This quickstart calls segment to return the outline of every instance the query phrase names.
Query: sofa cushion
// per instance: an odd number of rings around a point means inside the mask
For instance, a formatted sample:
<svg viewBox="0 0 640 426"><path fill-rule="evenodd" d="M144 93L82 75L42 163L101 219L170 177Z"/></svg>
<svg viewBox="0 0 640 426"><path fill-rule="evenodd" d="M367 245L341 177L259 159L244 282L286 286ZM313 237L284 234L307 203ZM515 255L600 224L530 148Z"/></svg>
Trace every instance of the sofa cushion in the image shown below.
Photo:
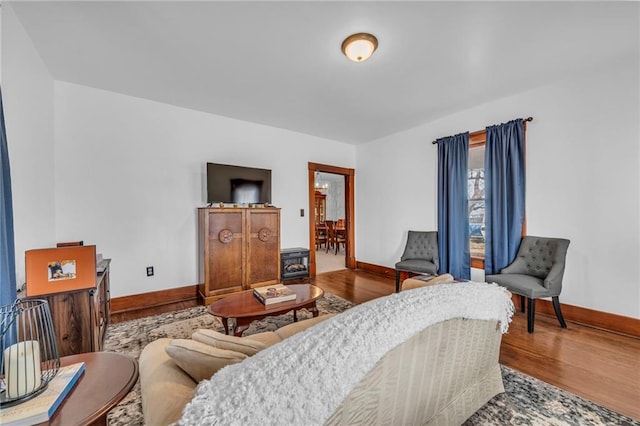
<svg viewBox="0 0 640 426"><path fill-rule="evenodd" d="M167 353L179 367L183 370L197 382L210 378L220 369L228 365L238 363L248 357L245 354L228 350L224 350L195 341L187 339L173 339L166 348Z"/></svg>
<svg viewBox="0 0 640 426"><path fill-rule="evenodd" d="M250 335L251 340L256 341L261 343L267 347L271 346L282 341L282 338L272 331L267 331L259 333Z"/></svg>
<svg viewBox="0 0 640 426"><path fill-rule="evenodd" d="M163 426L175 422L181 417L183 407L193 398L193 394L196 384L169 356L165 350L172 339L166 338L161 338L146 345L139 358L141 396L143 413L146 426Z"/></svg>
<svg viewBox="0 0 640 426"><path fill-rule="evenodd" d="M250 338L227 335L213 330L205 329L199 329L191 335L193 340L221 349L242 353L248 356L251 356L269 346Z"/></svg>

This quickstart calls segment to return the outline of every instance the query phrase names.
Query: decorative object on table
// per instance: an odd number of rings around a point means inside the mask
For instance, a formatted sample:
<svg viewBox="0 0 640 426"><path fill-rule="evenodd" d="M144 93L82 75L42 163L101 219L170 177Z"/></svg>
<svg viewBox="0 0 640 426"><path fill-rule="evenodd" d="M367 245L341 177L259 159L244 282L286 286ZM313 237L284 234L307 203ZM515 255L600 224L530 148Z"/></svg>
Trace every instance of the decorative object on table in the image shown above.
<svg viewBox="0 0 640 426"><path fill-rule="evenodd" d="M85 370L85 362L80 362L65 367L61 367L56 375L47 386L46 390L37 396L26 401L22 404L16 405L6 408L0 409L0 417L2 424L7 426L30 425L44 422L51 418L69 393Z"/></svg>
<svg viewBox="0 0 640 426"><path fill-rule="evenodd" d="M253 289L254 296L261 302L266 305L284 302L292 300L295 300L297 296L296 293L284 285L279 284Z"/></svg>
<svg viewBox="0 0 640 426"><path fill-rule="evenodd" d="M96 287L96 248L94 244L87 246L75 246L29 250L25 252L26 278L26 292L29 297L66 291Z"/></svg>
<svg viewBox="0 0 640 426"><path fill-rule="evenodd" d="M43 300L22 300L18 299L13 304L0 307L0 348L2 352L0 359L0 407L4 408L21 403L36 396L44 391L50 381L55 377L60 365L59 356L54 330L48 303Z"/></svg>

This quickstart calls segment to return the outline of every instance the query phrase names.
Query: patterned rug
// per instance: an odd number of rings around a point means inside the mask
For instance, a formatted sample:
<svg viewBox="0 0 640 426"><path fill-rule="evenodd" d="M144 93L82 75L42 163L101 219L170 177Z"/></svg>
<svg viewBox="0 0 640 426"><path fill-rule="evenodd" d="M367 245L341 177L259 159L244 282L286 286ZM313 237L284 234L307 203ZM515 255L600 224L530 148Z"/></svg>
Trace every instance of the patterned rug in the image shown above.
<svg viewBox="0 0 640 426"><path fill-rule="evenodd" d="M555 426L568 425L582 426L589 425L603 425L640 426L639 422L504 366L502 366L505 393L496 396L486 404L465 422L464 426L483 425L527 425L536 426L551 425ZM208 314L205 307L193 308L109 325L105 341L105 351L125 353L137 359L144 346L153 340L164 337L179 338L188 338L196 328L208 328L223 331L221 320ZM108 414L108 424L112 426L131 426L144 424L142 413L139 381L130 393ZM292 313L253 322L244 335L274 330L292 322ZM352 303L326 292L324 297L318 300L317 306L321 314L342 312L352 306ZM301 309L298 314L300 320L311 317L311 313Z"/></svg>

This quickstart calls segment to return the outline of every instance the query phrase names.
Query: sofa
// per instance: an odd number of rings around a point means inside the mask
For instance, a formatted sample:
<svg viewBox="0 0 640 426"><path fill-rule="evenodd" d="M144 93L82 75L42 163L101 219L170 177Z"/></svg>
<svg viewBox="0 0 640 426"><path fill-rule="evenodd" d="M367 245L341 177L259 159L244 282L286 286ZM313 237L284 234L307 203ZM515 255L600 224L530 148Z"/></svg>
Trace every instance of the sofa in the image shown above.
<svg viewBox="0 0 640 426"><path fill-rule="evenodd" d="M291 324L275 331L243 337L226 336L211 330L197 330L190 339L159 339L144 347L139 360L143 411L146 425L242 424L319 424L333 425L356 424L423 424L444 425L461 424L495 395L504 391L498 359L502 333L506 332L514 311L509 292L493 284L468 282L426 286L403 291L352 308L340 314L320 317ZM215 360L208 362L188 355L190 351L212 353Z"/></svg>

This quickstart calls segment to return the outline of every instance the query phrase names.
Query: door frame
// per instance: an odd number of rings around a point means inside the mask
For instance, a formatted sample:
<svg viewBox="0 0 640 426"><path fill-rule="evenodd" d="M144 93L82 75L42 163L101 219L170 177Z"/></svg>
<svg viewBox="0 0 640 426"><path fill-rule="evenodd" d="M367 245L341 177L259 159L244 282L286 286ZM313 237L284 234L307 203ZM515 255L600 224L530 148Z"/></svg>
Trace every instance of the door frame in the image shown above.
<svg viewBox="0 0 640 426"><path fill-rule="evenodd" d="M310 246L309 269L310 277L316 277L315 224L315 172L325 172L344 176L345 182L345 224L347 231L347 242L345 246L345 254L346 258L345 265L348 269L356 269L355 245L355 169L334 166L310 162L308 162L309 225L309 248Z"/></svg>

